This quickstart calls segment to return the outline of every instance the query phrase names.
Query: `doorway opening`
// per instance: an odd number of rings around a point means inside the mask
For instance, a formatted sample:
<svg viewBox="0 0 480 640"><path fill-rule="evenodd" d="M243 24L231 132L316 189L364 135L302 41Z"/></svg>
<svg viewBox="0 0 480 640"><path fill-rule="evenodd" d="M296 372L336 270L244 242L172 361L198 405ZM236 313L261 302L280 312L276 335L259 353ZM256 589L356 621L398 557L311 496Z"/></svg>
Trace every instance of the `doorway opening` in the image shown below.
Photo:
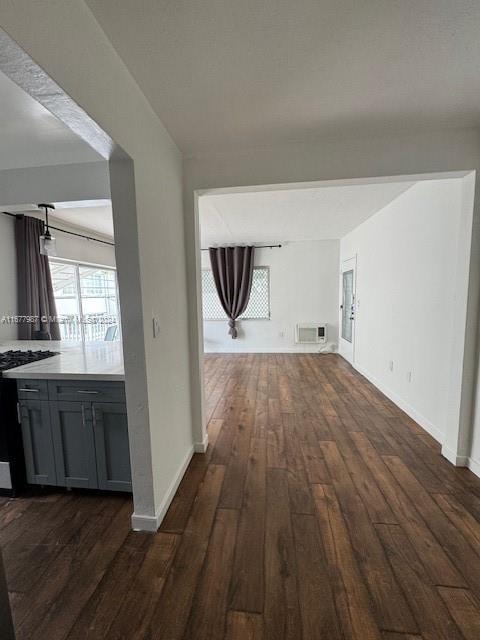
<svg viewBox="0 0 480 640"><path fill-rule="evenodd" d="M153 476L144 474L150 460L145 459L142 433L149 432L149 422L143 330L138 321L141 299L133 160L1 29L0 38L4 52L0 70L4 114L0 160L1 206L6 215L0 215L2 257L0 347L2 366L2 401L7 400L2 421L0 468L1 509L26 514L3 534L2 545L9 544L4 554L9 591L37 590L49 567L54 575L68 547L55 541L76 539L83 527L101 525L103 509L122 512L122 527L136 526L134 509L154 519ZM19 278L31 277L32 287L45 287L45 296L29 297L51 307L29 313L19 307ZM13 565L19 546L27 545L32 573L17 571ZM15 624L38 624L28 617L28 607L20 605L14 612ZM16 340L17 334L34 328L34 341ZM38 549L42 542L49 545L50 556L41 558ZM16 438L5 438L7 418ZM4 581L0 579L2 608L4 604ZM32 276L41 270L42 284ZM49 226L44 210L49 210Z"/></svg>
<svg viewBox="0 0 480 640"><path fill-rule="evenodd" d="M207 374L203 400L204 422L221 418L221 385L228 385L228 376L218 374L222 367L222 353L238 354L237 363L253 363L255 353L270 361L270 353L288 363L288 354L312 353L320 357L342 357L438 441L449 459L449 445L466 426L462 425L458 408L461 404L463 348L459 349L458 335L464 336L469 273L475 172L452 172L448 173L206 190L196 192L197 240L197 279L204 298L198 309L202 364ZM269 317L261 320L239 317L239 337L233 341L228 335L225 316L212 319L204 311L216 294L214 287L206 288L204 272L209 266L207 248L236 245L277 246L281 249L256 249L255 267L269 267ZM309 325L324 338L301 345L297 340L299 326ZM460 309L455 301L460 290L463 302ZM217 367L217 382L212 376Z"/></svg>

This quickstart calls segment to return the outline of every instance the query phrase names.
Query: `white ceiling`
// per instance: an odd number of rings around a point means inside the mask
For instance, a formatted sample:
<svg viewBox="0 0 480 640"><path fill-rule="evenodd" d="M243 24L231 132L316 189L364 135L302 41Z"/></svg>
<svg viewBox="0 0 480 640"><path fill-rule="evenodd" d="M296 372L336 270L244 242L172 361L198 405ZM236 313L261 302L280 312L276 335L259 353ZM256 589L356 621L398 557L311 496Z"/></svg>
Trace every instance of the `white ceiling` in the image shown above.
<svg viewBox="0 0 480 640"><path fill-rule="evenodd" d="M112 211L111 205L95 206L76 208L68 208L56 209L54 215L51 216L52 225L59 221L59 226L72 226L112 238L114 235Z"/></svg>
<svg viewBox="0 0 480 640"><path fill-rule="evenodd" d="M278 242L335 239L342 237L395 199L415 183L411 182L392 182L392 183L321 187L257 192L203 195L199 199L201 244L203 248L219 244L269 244Z"/></svg>
<svg viewBox="0 0 480 640"><path fill-rule="evenodd" d="M205 0L197 3L190 0L86 0L91 10L180 148L187 153L226 148L237 145L267 145L325 136L334 137L443 126L479 125L480 119L480 2L469 0L341 0Z"/></svg>
<svg viewBox="0 0 480 640"><path fill-rule="evenodd" d="M47 110L0 71L0 170L13 169L49 165L68 164L101 160L100 156Z"/></svg>

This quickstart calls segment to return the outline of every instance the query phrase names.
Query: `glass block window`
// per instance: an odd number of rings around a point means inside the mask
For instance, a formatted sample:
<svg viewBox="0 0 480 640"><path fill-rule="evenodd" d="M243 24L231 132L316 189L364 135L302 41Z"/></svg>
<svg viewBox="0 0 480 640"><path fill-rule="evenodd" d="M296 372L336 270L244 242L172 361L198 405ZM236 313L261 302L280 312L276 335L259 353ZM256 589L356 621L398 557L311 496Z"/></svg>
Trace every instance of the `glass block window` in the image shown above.
<svg viewBox="0 0 480 640"><path fill-rule="evenodd" d="M252 286L250 298L249 302L245 311L240 318L244 320L255 319L270 319L270 301L269 278L269 267L254 267L253 271ZM212 271L209 268L202 270L202 288L203 318L206 320L223 320L227 318L219 300L215 285Z"/></svg>

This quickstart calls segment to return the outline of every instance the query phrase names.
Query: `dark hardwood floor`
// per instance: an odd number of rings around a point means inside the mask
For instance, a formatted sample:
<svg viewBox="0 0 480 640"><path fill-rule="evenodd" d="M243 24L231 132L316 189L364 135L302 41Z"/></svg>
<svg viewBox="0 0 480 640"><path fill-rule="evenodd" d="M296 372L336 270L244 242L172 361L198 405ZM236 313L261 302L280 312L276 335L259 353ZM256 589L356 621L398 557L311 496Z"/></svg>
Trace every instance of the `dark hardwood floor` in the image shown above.
<svg viewBox="0 0 480 640"><path fill-rule="evenodd" d="M337 355L293 355L208 355L205 364L210 444L206 455L195 455L157 535L129 531L130 499L120 496L94 496L83 493L54 494L0 502L0 532L18 640L259 640L338 640L480 640L480 481L466 469L455 469L442 457L437 443Z"/></svg>

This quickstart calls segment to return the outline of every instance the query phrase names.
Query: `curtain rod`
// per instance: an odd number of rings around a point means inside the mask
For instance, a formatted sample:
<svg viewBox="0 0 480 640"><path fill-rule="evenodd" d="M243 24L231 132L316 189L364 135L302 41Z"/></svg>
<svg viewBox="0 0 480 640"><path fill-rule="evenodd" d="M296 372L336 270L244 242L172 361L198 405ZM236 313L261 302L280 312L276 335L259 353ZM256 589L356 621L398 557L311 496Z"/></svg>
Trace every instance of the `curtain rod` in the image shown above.
<svg viewBox="0 0 480 640"><path fill-rule="evenodd" d="M105 244L111 246L116 246L113 242L106 241L82 234L62 229L52 225L49 225L50 228L63 233L83 238L92 241ZM18 218L22 217L26 214L19 213L17 214L5 211L1 211L2 214L7 215L11 217Z"/></svg>
<svg viewBox="0 0 480 640"><path fill-rule="evenodd" d="M276 248L282 248L282 244L278 244L274 245L250 245L257 249L262 248L271 248L269 249ZM207 251L210 249L208 248L201 248L201 251ZM224 247L212 247L215 248L226 248Z"/></svg>

